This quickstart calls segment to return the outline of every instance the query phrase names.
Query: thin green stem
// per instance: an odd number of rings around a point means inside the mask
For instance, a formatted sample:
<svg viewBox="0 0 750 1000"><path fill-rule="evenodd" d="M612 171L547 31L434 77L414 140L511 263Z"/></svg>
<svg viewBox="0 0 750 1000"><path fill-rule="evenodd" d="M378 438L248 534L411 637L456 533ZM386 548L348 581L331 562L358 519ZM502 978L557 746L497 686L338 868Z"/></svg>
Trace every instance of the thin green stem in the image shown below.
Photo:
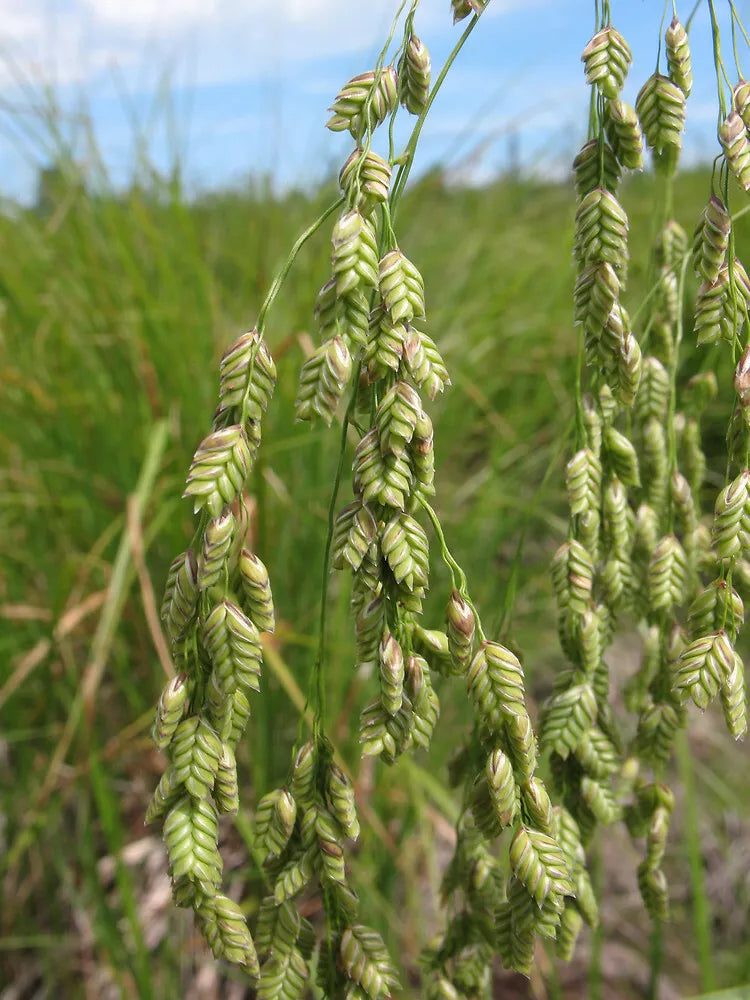
<svg viewBox="0 0 750 1000"><path fill-rule="evenodd" d="M664 25L670 0L665 0L663 8L659 31L659 39L657 52L656 71L657 75L660 71L660 64L663 40L664 32Z"/></svg>
<svg viewBox="0 0 750 1000"><path fill-rule="evenodd" d="M655 920L652 925L650 939L650 975L648 989L648 1000L658 1000L660 989L660 984L664 953L663 942L663 926L661 921Z"/></svg>
<svg viewBox="0 0 750 1000"><path fill-rule="evenodd" d="M258 333L262 336L267 316L277 297L285 280L295 261L297 256L304 245L331 215L344 204L344 197L342 196L326 209L296 240L286 260L277 273L267 293L259 311L257 323Z"/></svg>
<svg viewBox="0 0 750 1000"><path fill-rule="evenodd" d="M685 25L686 32L690 33L689 32L694 18L698 10L703 2L703 0L696 0L693 8L689 16Z"/></svg>
<svg viewBox="0 0 750 1000"><path fill-rule="evenodd" d="M419 116L405 148L399 159L402 160L393 185L390 201L392 216L395 220L396 207L402 194L413 164L416 149L424 123L432 105L453 63L479 20L479 15L474 15L448 57L429 95L424 108Z"/></svg>
<svg viewBox="0 0 750 1000"><path fill-rule="evenodd" d="M681 731L676 742L677 757L680 779L684 791L685 813L685 848L689 865L692 901L693 934L698 956L702 992L714 989L715 981L713 965L713 946L711 926L712 918L705 882L703 858L701 845L692 756L686 732Z"/></svg>
<svg viewBox="0 0 750 1000"><path fill-rule="evenodd" d="M734 4L733 0L730 0L731 21L731 25L733 52L736 70L740 80L744 78L738 53L737 34L737 27L743 35L746 44L750 44L747 34Z"/></svg>
<svg viewBox="0 0 750 1000"><path fill-rule="evenodd" d="M466 574L453 556L448 548L442 527L436 512L424 497L417 493L416 498L427 514L431 522L440 547L441 558L451 573L453 588L458 591L474 613L477 633L480 641L485 641L486 636L482 626L479 614L469 595Z"/></svg>
<svg viewBox="0 0 750 1000"><path fill-rule="evenodd" d="M722 74L731 93L732 87L725 69L721 54L720 31L714 3L714 0L708 0L711 23L714 63L717 81L717 90L720 112L719 125L727 116L726 96L722 80Z"/></svg>

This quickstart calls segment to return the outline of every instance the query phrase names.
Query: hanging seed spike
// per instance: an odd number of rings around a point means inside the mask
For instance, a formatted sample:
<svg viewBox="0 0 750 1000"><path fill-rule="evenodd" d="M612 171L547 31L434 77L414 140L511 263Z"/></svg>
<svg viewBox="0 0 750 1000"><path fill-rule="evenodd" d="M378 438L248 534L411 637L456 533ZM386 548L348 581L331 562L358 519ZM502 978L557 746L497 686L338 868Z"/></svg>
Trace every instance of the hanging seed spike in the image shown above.
<svg viewBox="0 0 750 1000"><path fill-rule="evenodd" d="M232 425L221 430L215 431L203 440L196 451L189 472L183 497L192 497L194 501L194 513L198 512L205 507L213 517L218 517L226 506L235 500L243 488L251 462L250 450L244 429L238 425Z"/></svg>
<svg viewBox="0 0 750 1000"><path fill-rule="evenodd" d="M716 281L710 284L705 282L699 287L696 299L694 326L698 346L718 343L724 334L724 319L726 308L726 302L730 287L728 269L725 265L721 265Z"/></svg>
<svg viewBox="0 0 750 1000"><path fill-rule="evenodd" d="M569 505L571 514L578 514L599 507L602 470L600 461L595 454L587 449L580 449L567 464L565 474Z"/></svg>
<svg viewBox="0 0 750 1000"><path fill-rule="evenodd" d="M203 624L202 635L215 672L223 690L228 694L237 686L255 691L259 690L259 683L262 661L262 647L258 630L246 615L231 601L225 600L214 607Z"/></svg>
<svg viewBox="0 0 750 1000"><path fill-rule="evenodd" d="M611 26L607 26L596 33L584 48L581 58L584 65L587 83L596 85L605 97L616 98L622 87L632 59L632 53L627 43L620 33Z"/></svg>
<svg viewBox="0 0 750 1000"><path fill-rule="evenodd" d="M145 824L149 825L162 816L176 801L182 792L181 786L175 779L174 769L170 766L162 775L145 814Z"/></svg>
<svg viewBox="0 0 750 1000"><path fill-rule="evenodd" d="M690 49L686 30L675 15L667 29L665 35L667 61L671 80L679 87L687 98L692 90L693 80Z"/></svg>
<svg viewBox="0 0 750 1000"><path fill-rule="evenodd" d="M636 404L636 414L639 420L644 423L650 418L655 418L662 420L666 417L670 388L669 374L664 367L654 356L644 358L640 390Z"/></svg>
<svg viewBox="0 0 750 1000"><path fill-rule="evenodd" d="M363 925L356 924L346 928L341 935L339 946L339 962L345 974L353 983L358 985L371 1000L385 1000L391 996L391 991L400 987L397 975L382 939L377 932Z"/></svg>
<svg viewBox="0 0 750 1000"><path fill-rule="evenodd" d="M329 110L334 113L325 125L332 131L343 131L348 129L356 140L359 140L367 129L375 129L396 108L398 100L398 81L395 67L391 65L382 69L376 77L376 71L368 71L352 78L341 90ZM367 114L365 107L370 98Z"/></svg>
<svg viewBox="0 0 750 1000"><path fill-rule="evenodd" d="M367 342L369 327L369 295L359 287L345 294L340 300L341 310L341 317L339 323L343 338L350 349L354 347L364 347Z"/></svg>
<svg viewBox="0 0 750 1000"><path fill-rule="evenodd" d="M381 700L384 709L390 715L395 715L401 708L403 699L404 659L400 645L390 632L385 630L380 643L379 653Z"/></svg>
<svg viewBox="0 0 750 1000"><path fill-rule="evenodd" d="M485 728L491 733L498 733L502 731L504 716L499 692L496 688L488 665L485 647L481 645L472 659L466 674L466 688L469 695Z"/></svg>
<svg viewBox="0 0 750 1000"><path fill-rule="evenodd" d="M356 809L354 788L348 777L335 763L330 763L326 775L326 793L329 806L333 815L341 827L345 835L354 841L359 837L360 828L356 813Z"/></svg>
<svg viewBox="0 0 750 1000"><path fill-rule="evenodd" d="M739 399L739 403L745 414L750 406L750 344L744 350L737 364L734 376L733 385Z"/></svg>
<svg viewBox="0 0 750 1000"><path fill-rule="evenodd" d="M689 536L697 526L697 515L693 497L689 482L676 467L670 478L670 494L680 530L683 536Z"/></svg>
<svg viewBox="0 0 750 1000"><path fill-rule="evenodd" d="M166 625L169 614L169 609L174 593L178 573L182 566L187 553L183 552L173 559L168 570L165 588L160 608L160 620Z"/></svg>
<svg viewBox="0 0 750 1000"><path fill-rule="evenodd" d="M413 32L408 42L398 70L401 92L401 103L411 114L420 115L426 106L429 94L431 70L431 62L429 52L424 44Z"/></svg>
<svg viewBox="0 0 750 1000"><path fill-rule="evenodd" d="M471 660L474 645L475 629L475 620L474 615L469 605L459 592L454 590L451 595L446 610L448 646L455 673L463 673L467 668Z"/></svg>
<svg viewBox="0 0 750 1000"><path fill-rule="evenodd" d="M317 321L322 340L328 340L338 332L338 321L340 309L340 301L336 293L336 279L331 277L321 288L317 294L314 307L314 316Z"/></svg>
<svg viewBox="0 0 750 1000"><path fill-rule="evenodd" d="M355 622L356 660L359 670L365 669L369 671L379 666L379 648L383 633L385 614L385 604L382 596L379 595L362 608Z"/></svg>
<svg viewBox="0 0 750 1000"><path fill-rule="evenodd" d="M593 584L594 567L588 552L579 542L574 540L562 544L552 560L552 579L560 608L567 608L575 614L583 614L589 606Z"/></svg>
<svg viewBox="0 0 750 1000"><path fill-rule="evenodd" d="M622 207L613 194L602 187L597 187L582 198L577 209L575 223L574 255L583 262L599 262L606 261L616 268L625 268L627 261L627 245L628 219Z"/></svg>
<svg viewBox="0 0 750 1000"><path fill-rule="evenodd" d="M632 540L628 515L629 511L627 491L619 479L614 475L606 485L603 496L603 505L605 536L612 551L621 554L627 552L630 548Z"/></svg>
<svg viewBox="0 0 750 1000"><path fill-rule="evenodd" d="M663 267L659 275L657 289L657 307L671 325L676 325L680 308L678 277L672 268Z"/></svg>
<svg viewBox="0 0 750 1000"><path fill-rule="evenodd" d="M326 881L341 885L346 884L346 872L343 848L339 842L340 834L334 819L323 806L314 809L315 817L315 831L321 862L321 874Z"/></svg>
<svg viewBox="0 0 750 1000"><path fill-rule="evenodd" d="M184 713L190 692L187 673L180 673L170 680L163 690L158 703L155 718L152 729L152 740L157 748L163 750L170 744Z"/></svg>
<svg viewBox="0 0 750 1000"><path fill-rule="evenodd" d="M721 267L725 262L731 228L731 218L722 200L715 195L711 195L695 231L693 246L693 259L697 275L710 285L717 281Z"/></svg>
<svg viewBox="0 0 750 1000"><path fill-rule="evenodd" d="M614 154L623 167L630 170L639 170L643 168L643 138L638 117L634 109L629 105L618 99L608 100L606 105L605 130Z"/></svg>
<svg viewBox="0 0 750 1000"><path fill-rule="evenodd" d="M747 732L747 717L746 688L743 661L735 651L733 667L724 678L720 687L720 693L723 713L726 724L732 738L736 740L744 739Z"/></svg>
<svg viewBox="0 0 750 1000"><path fill-rule="evenodd" d="M660 702L644 708L640 714L636 736L636 749L643 762L655 767L663 767L669 760L673 750L676 733L686 724L686 714L682 706L667 702Z"/></svg>
<svg viewBox="0 0 750 1000"><path fill-rule="evenodd" d="M277 903L280 904L296 896L310 883L319 867L320 857L317 847L313 846L301 853L293 856L278 872L274 886L274 897Z"/></svg>
<svg viewBox="0 0 750 1000"><path fill-rule="evenodd" d="M722 490L716 500L712 533L717 555L719 561L727 561L740 554L742 547L740 533L743 516L748 505L750 478L750 472L745 470Z"/></svg>
<svg viewBox="0 0 750 1000"><path fill-rule="evenodd" d="M409 374L417 385L424 390L429 399L433 400L439 392L451 384L447 369L434 342L424 333L410 328L403 342L403 357Z"/></svg>
<svg viewBox="0 0 750 1000"><path fill-rule="evenodd" d="M229 744L223 742L215 776L214 799L218 812L226 814L236 814L239 807L239 794L236 763L234 752Z"/></svg>
<svg viewBox="0 0 750 1000"><path fill-rule="evenodd" d="M275 629L275 612L268 571L264 564L259 557L244 547L240 554L238 565L243 592L247 603L247 612L250 620L259 632L273 633Z"/></svg>
<svg viewBox="0 0 750 1000"><path fill-rule="evenodd" d="M657 544L652 554L648 571L648 584L652 611L667 611L683 602L688 570L687 560L684 551L675 535L666 535Z"/></svg>
<svg viewBox="0 0 750 1000"><path fill-rule="evenodd" d="M341 337L335 337L326 343L320 346L304 364L301 372L299 389L295 405L295 412L298 420L313 420L319 416L329 427L333 420L340 401L351 377L352 371L352 360L349 350Z"/></svg>
<svg viewBox="0 0 750 1000"><path fill-rule="evenodd" d="M197 575L198 585L201 590L205 590L217 584L225 570L227 560L233 541L236 524L231 510L225 509L219 517L215 518L207 525L198 562Z"/></svg>
<svg viewBox="0 0 750 1000"><path fill-rule="evenodd" d="M339 175L339 185L344 194L348 193L358 175L360 195L357 209L366 217L370 216L378 204L384 204L388 199L391 176L391 168L387 161L371 150L365 151L358 146L350 155L344 164Z"/></svg>
<svg viewBox="0 0 750 1000"><path fill-rule="evenodd" d="M741 188L747 192L750 188L750 142L748 138L747 129L741 117L736 111L732 111L719 128L719 139L722 145L727 163Z"/></svg>
<svg viewBox="0 0 750 1000"><path fill-rule="evenodd" d="M610 192L615 192L619 188L622 170L620 164L608 143L604 142L603 161L603 178L599 169L602 159L600 155L599 141L594 139L589 141L584 145L576 156L572 164L576 194L580 198L584 197L601 184Z"/></svg>
<svg viewBox="0 0 750 1000"><path fill-rule="evenodd" d="M733 95L732 102L733 108L738 114L747 128L750 121L750 83L741 78L733 89Z"/></svg>
<svg viewBox="0 0 750 1000"><path fill-rule="evenodd" d="M175 781L184 785L188 793L195 799L206 799L213 789L222 749L221 741L216 733L201 716L192 716L181 722L174 733L172 744L172 758Z"/></svg>
<svg viewBox="0 0 750 1000"><path fill-rule="evenodd" d="M335 521L332 548L332 564L334 568L341 569L348 565L355 573L359 570L365 557L377 535L377 524L371 510L359 501L354 501L341 510Z"/></svg>
<svg viewBox="0 0 750 1000"><path fill-rule="evenodd" d="M575 748L574 755L586 773L597 780L602 781L616 773L620 766L620 758L616 747L603 731L597 725L592 725Z"/></svg>
<svg viewBox="0 0 750 1000"><path fill-rule="evenodd" d="M380 305L370 315L369 326L369 338L364 357L370 382L378 381L390 371L397 372L405 355L406 339L410 336L418 337L416 331L409 332L405 322L394 322Z"/></svg>
<svg viewBox="0 0 750 1000"><path fill-rule="evenodd" d="M668 890L666 877L661 869L650 869L646 863L642 862L639 866L637 873L639 889L646 909L653 920L664 923L669 917Z"/></svg>
<svg viewBox="0 0 750 1000"><path fill-rule="evenodd" d="M640 477L638 465L638 458L635 448L626 436L611 426L605 429L603 442L607 461L613 472L626 487L638 487L640 483Z"/></svg>
<svg viewBox="0 0 750 1000"><path fill-rule="evenodd" d="M383 556L391 569L397 584L402 585L408 590L425 587L427 583L428 559L428 544L426 535L420 525L413 518L406 514L398 514L382 529L381 544Z"/></svg>
<svg viewBox="0 0 750 1000"><path fill-rule="evenodd" d="M332 232L331 251L332 275L336 282L336 293L339 298L358 289L367 290L376 287L378 280L378 262L376 234L372 225L357 209L344 213L337 221Z"/></svg>
<svg viewBox="0 0 750 1000"><path fill-rule="evenodd" d="M418 422L422 414L422 407L419 395L408 383L399 380L384 396L375 414L375 421L382 453L385 454L389 452L398 457L403 455L414 434Z"/></svg>
<svg viewBox="0 0 750 1000"><path fill-rule="evenodd" d="M297 814L297 803L291 793L283 788L274 790L261 798L257 806L255 816L255 842L266 858L274 858L280 856L286 847L293 832Z"/></svg>
<svg viewBox="0 0 750 1000"><path fill-rule="evenodd" d="M597 821L603 825L611 825L621 818L621 809L609 785L589 777L584 776L581 780L581 798L587 808Z"/></svg>
<svg viewBox="0 0 750 1000"><path fill-rule="evenodd" d="M189 550L181 555L181 562L176 573L172 590L171 598L165 621L167 631L174 644L183 637L188 627L195 617L199 595L197 577L197 564L193 551Z"/></svg>
<svg viewBox="0 0 750 1000"><path fill-rule="evenodd" d="M295 801L300 807L307 808L314 803L315 781L315 747L313 741L308 741L301 746L295 756L292 768L291 793Z"/></svg>
<svg viewBox="0 0 750 1000"><path fill-rule="evenodd" d="M485 777L489 795L498 824L502 830L511 824L517 815L518 807L518 796L511 762L501 748L497 746L487 758L485 770Z"/></svg>
<svg viewBox="0 0 750 1000"><path fill-rule="evenodd" d="M573 902L567 902L563 912L555 943L555 953L558 958L567 962L571 961L573 956L580 932L583 926L583 918Z"/></svg>
<svg viewBox="0 0 750 1000"><path fill-rule="evenodd" d="M587 684L579 684L551 697L547 702L542 716L541 733L541 746L552 748L564 761L580 743L594 722L597 711L596 701L592 688Z"/></svg>
<svg viewBox="0 0 750 1000"><path fill-rule="evenodd" d="M553 836L552 803L542 780L535 777L526 781L520 788L521 798L528 822L536 829L549 836Z"/></svg>
<svg viewBox="0 0 750 1000"><path fill-rule="evenodd" d="M203 901L196 911L206 938L216 959L223 958L234 964L244 966L250 976L257 978L260 974L260 968L254 944L240 906L221 893L217 893L214 897Z"/></svg>
<svg viewBox="0 0 750 1000"><path fill-rule="evenodd" d="M620 294L621 284L613 267L607 262L589 265L579 273L574 290L574 322L582 324L586 332L598 336L606 322Z"/></svg>
<svg viewBox="0 0 750 1000"><path fill-rule="evenodd" d="M290 903L285 901L278 906L273 896L265 896L262 901L258 913L255 937L258 953L264 957L274 951L280 955L288 955L295 946L302 928L302 919L296 908Z"/></svg>
<svg viewBox="0 0 750 1000"><path fill-rule="evenodd" d="M673 681L675 691L683 700L689 695L699 709L704 710L719 691L722 684L731 673L734 667L734 651L727 635L722 629L694 640L683 649L678 662Z"/></svg>
<svg viewBox="0 0 750 1000"><path fill-rule="evenodd" d="M433 495L435 491L434 482L435 470L434 437L431 421L427 414L423 412L415 428L414 436L410 445L410 456L417 486L423 496Z"/></svg>
<svg viewBox="0 0 750 1000"><path fill-rule="evenodd" d="M169 869L174 883L178 884L183 877L189 880L206 896L213 897L220 883L223 866L221 857L218 851L218 822L216 810L209 799L194 799L189 795L185 795L170 809L164 824L163 835L169 858Z"/></svg>
<svg viewBox="0 0 750 1000"><path fill-rule="evenodd" d="M657 73L649 78L641 89L637 97L635 107L648 146L658 153L663 152L670 147L677 151L681 150L682 142L681 135L684 130L685 116L685 95L669 78Z"/></svg>
<svg viewBox="0 0 750 1000"><path fill-rule="evenodd" d="M250 418L259 421L267 407L274 390L277 376L274 360L267 346L255 329L239 337L225 352L220 363L219 415L242 405L244 394L248 393L248 414Z"/></svg>
<svg viewBox="0 0 750 1000"><path fill-rule="evenodd" d="M420 273L410 260L397 248L385 254L379 263L379 288L381 299L393 322L404 321L410 323L414 318L425 317L424 291L424 283Z"/></svg>
<svg viewBox="0 0 750 1000"><path fill-rule="evenodd" d="M562 850L554 839L538 830L521 825L511 843L509 855L511 870L540 908L550 894L561 896L571 894L572 888Z"/></svg>
<svg viewBox="0 0 750 1000"><path fill-rule="evenodd" d="M429 666L423 657L411 654L407 657L405 663L405 679L404 688L412 703L415 718L414 743L428 750L434 728L440 715L440 703L432 684Z"/></svg>
<svg viewBox="0 0 750 1000"><path fill-rule="evenodd" d="M244 691L238 688L230 695L231 712L229 716L230 720L229 733L225 736L223 730L221 735L231 747L235 747L241 738L245 730L250 717L250 705L247 696Z"/></svg>

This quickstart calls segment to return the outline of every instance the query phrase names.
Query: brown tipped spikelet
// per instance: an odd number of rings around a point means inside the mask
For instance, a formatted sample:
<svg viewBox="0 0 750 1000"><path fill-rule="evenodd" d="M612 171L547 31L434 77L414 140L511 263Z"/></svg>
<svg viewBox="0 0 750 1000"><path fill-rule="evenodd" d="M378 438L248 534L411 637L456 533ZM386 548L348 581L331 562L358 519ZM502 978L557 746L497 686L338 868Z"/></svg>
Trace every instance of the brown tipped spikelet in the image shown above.
<svg viewBox="0 0 750 1000"><path fill-rule="evenodd" d="M581 57L584 64L586 79L589 84L596 84L603 95L609 98L616 98L622 87L632 60L632 53L626 41L614 27L608 26L596 33L585 47Z"/></svg>
<svg viewBox="0 0 750 1000"><path fill-rule="evenodd" d="M412 114L419 115L425 109L429 92L430 83L431 63L429 52L424 44L416 35L412 33L399 66L399 82L401 94L400 100L403 106Z"/></svg>
<svg viewBox="0 0 750 1000"><path fill-rule="evenodd" d="M333 131L342 131L348 129L356 139L362 138L366 131L376 128L396 108L398 97L398 81L395 67L387 66L378 73L371 71L360 74L349 81L341 90L329 110L334 113L325 125Z"/></svg>
<svg viewBox="0 0 750 1000"><path fill-rule="evenodd" d="M693 78L691 64L691 56L687 33L684 27L675 15L668 28L665 35L667 60L670 78L682 91L687 98L692 90Z"/></svg>
<svg viewBox="0 0 750 1000"><path fill-rule="evenodd" d="M750 190L750 141L745 123L736 111L732 111L720 126L719 131L719 138L722 145L727 163L740 186L745 191Z"/></svg>

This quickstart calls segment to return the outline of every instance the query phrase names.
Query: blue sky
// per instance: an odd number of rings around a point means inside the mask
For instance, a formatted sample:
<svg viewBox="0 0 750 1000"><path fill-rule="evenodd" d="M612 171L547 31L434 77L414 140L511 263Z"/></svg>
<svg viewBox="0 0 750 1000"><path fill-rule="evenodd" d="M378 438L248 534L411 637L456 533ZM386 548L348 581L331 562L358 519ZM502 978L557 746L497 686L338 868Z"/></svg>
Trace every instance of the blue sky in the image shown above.
<svg viewBox="0 0 750 1000"><path fill-rule="evenodd" d="M36 167L48 157L40 115L46 87L61 110L64 131L73 132L84 114L90 117L106 167L117 184L129 179L137 156L136 131L140 131L156 164L163 168L177 151L192 190L242 182L250 174L272 174L279 188L314 183L345 159L351 138L325 131L326 108L347 78L372 66L397 4L394 0L77 0L0 0L0 109L0 195L26 199L33 195ZM507 166L512 135L524 167L549 176L564 171L585 133L588 95L579 55L593 28L592 0L493 0L450 74L423 134L418 166L446 162L457 177L479 181ZM695 16L691 35L696 83L689 104L686 159L710 159L715 149L716 88L706 3ZM630 103L655 65L662 0L612 0L613 21L629 41L635 57L624 95ZM452 25L447 0L422 0L416 28L430 50L436 72L464 27ZM728 21L724 19L724 50L729 76L736 78ZM738 0L737 7L749 24L750 0ZM684 21L694 2L677 4ZM77 153L84 160L90 153L82 142ZM722 12L728 0L716 0Z"/></svg>

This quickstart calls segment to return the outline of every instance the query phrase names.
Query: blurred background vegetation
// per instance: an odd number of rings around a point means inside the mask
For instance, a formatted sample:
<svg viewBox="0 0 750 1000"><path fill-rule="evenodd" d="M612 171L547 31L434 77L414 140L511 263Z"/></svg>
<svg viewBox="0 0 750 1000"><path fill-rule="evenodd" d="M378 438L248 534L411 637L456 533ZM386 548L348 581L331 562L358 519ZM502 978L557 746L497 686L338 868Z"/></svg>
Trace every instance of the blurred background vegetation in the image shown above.
<svg viewBox="0 0 750 1000"><path fill-rule="evenodd" d="M167 566L192 533L190 505L179 496L193 450L208 428L216 397L218 359L226 346L253 323L259 304L296 234L334 198L334 188L279 196L262 183L187 199L177 174L167 179L146 168L128 191L112 190L102 168L83 170L61 145L31 207L3 204L0 226L0 998L77 997L209 998L251 996L237 974L216 967L193 932L189 916L171 907L163 846L142 817L165 762L148 741L152 709L164 680L156 615ZM432 408L438 471L437 505L451 547L465 568L486 624L522 649L534 711L562 663L546 568L567 527L562 470L571 441L576 334L571 322L573 185L506 177L478 189L450 187L438 169L414 184L401 208L400 243L426 277L429 326L452 371L453 387ZM750 982L750 804L746 749L732 745L714 712L694 722L678 756L678 810L668 851L674 919L657 935L642 908L635 880L636 850L621 833L604 832L592 854L605 919L566 968L541 951L532 981L498 975L498 996L623 998L691 996ZM297 373L314 334L311 304L327 273L326 227L300 257L269 321L268 338L279 367L279 386L265 426L262 455L250 485L256 550L270 569L280 621L241 753L242 810L238 822L224 829L228 884L252 915L263 889L251 851L253 801L285 776L315 645L325 522L339 435L294 424ZM449 856L455 805L446 790L445 762L469 719L461 684L442 680L443 713L429 760L421 753L390 768L358 759L357 720L369 683L355 674L346 585L333 578L331 645L326 678L330 732L356 778L364 802L363 833L353 862L366 920L383 930L409 977L403 996L417 997L417 952L437 929L440 870ZM622 198L631 220L633 259L626 302L637 304L645 293L655 191L651 176L632 179ZM727 355L704 350L686 366L716 366L722 388L706 423L712 470L706 501L723 475L720 458L731 397ZM678 179L675 202L677 219L690 233L708 193L708 173L699 169ZM633 665L639 642L634 634L612 651L616 698ZM441 620L449 582L436 564L426 618L434 626ZM750 232L739 222L739 255L750 259Z"/></svg>

